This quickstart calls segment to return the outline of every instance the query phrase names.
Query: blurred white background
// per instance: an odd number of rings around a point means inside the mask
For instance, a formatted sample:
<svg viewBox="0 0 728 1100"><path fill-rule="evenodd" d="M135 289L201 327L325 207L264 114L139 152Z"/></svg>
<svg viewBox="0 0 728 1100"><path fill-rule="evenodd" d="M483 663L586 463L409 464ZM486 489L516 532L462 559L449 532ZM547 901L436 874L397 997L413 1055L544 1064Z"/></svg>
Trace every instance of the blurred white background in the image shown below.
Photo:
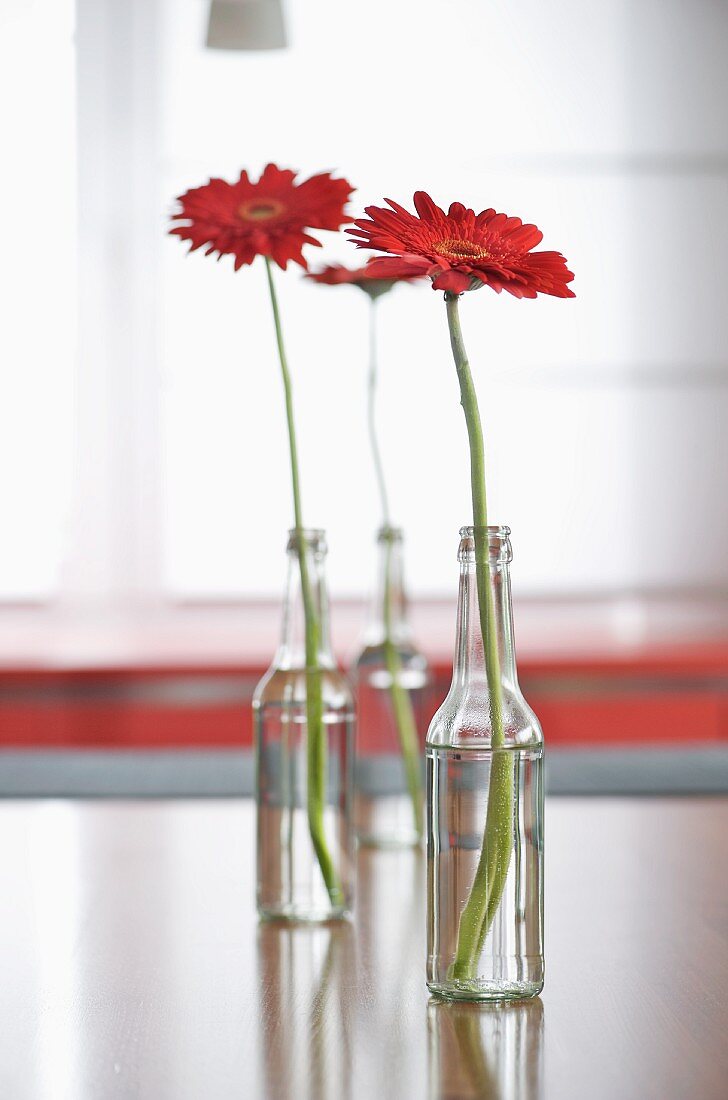
<svg viewBox="0 0 728 1100"><path fill-rule="evenodd" d="M520 301L485 290L466 296L461 311L486 427L492 520L513 527L517 592L539 598L661 593L724 593L728 587L728 365L726 361L728 260L727 5L716 0L520 0L397 0L287 2L289 49L255 53L205 49L206 0L77 0L5 0L0 13L0 86L6 106L3 145L2 353L0 595L4 600L107 607L278 596L283 583L285 534L291 511L283 402L263 269L258 263L233 275L231 257L216 264L166 236L174 196L216 174L232 180L244 165L256 176L269 159L307 174L333 168L357 185L352 212L387 195L409 206L414 189L427 189L438 202L497 208L536 223L575 273L576 300ZM454 593L457 528L469 518L467 447L441 297L426 287L401 287L382 302L380 424L394 517L407 531L409 589L424 596ZM366 300L356 289L309 286L292 267L277 278L295 387L306 522L329 530L331 588L339 596L361 596L371 583L377 507L365 436ZM326 249L309 251L310 263L361 259L343 237L323 233Z"/></svg>

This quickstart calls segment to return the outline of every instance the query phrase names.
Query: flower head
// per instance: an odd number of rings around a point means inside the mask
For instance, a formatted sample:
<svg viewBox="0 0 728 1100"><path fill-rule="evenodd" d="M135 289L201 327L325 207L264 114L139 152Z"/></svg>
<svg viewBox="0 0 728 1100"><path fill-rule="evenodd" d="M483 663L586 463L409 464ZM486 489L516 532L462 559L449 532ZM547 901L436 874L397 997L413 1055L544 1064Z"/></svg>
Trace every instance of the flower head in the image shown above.
<svg viewBox="0 0 728 1100"><path fill-rule="evenodd" d="M173 227L169 232L191 242L190 252L207 245L206 254L235 255L234 270L252 262L257 255L269 257L285 270L289 259L307 268L302 252L304 243L320 247L320 242L308 233L308 229L336 230L348 220L343 210L353 189L346 179L333 179L330 173L321 173L299 183L294 182L297 173L268 164L257 182L252 181L244 169L235 183L213 178L205 185L189 190L179 197L180 209L172 218L185 223Z"/></svg>
<svg viewBox="0 0 728 1100"><path fill-rule="evenodd" d="M488 285L498 292L505 290L519 298L534 298L540 293L561 297L575 297L567 285L573 278L561 253L530 251L542 241L542 233L534 225L524 225L519 219L488 209L478 214L459 203L452 203L446 215L425 192L417 191L413 198L418 217L390 199L385 200L392 209L371 206L366 208L367 218L358 219L349 233L357 246L388 252L390 256L370 260L368 268L374 278L391 279L426 275L432 279L433 289L458 293Z"/></svg>
<svg viewBox="0 0 728 1100"><path fill-rule="evenodd" d="M358 268L350 268L337 264L327 266L316 272L309 273L306 277L318 283L328 285L353 285L364 291L371 298L376 298L388 292L398 282L408 282L420 277L419 274L405 274L390 278L381 278L372 272L370 264L365 264Z"/></svg>

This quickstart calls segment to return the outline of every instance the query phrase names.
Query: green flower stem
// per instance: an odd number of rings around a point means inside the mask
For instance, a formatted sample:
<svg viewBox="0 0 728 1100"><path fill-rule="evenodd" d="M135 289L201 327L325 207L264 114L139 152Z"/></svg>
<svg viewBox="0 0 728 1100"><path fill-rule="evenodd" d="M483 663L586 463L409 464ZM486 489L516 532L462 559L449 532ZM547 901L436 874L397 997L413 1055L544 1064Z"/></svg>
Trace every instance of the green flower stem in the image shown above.
<svg viewBox="0 0 728 1100"><path fill-rule="evenodd" d="M420 757L416 721L410 693L401 682L402 662L392 636L391 583L391 564L392 544L388 537L385 547L384 599L383 610L384 640L383 644L385 660L390 682L390 696L404 764L408 790L411 799L415 829L418 839L423 834L423 796ZM383 524L388 533L390 528L390 514L383 466L376 428L377 351L376 330L376 296L370 299L370 316L369 341L370 361L368 383L368 426L371 449L380 498Z"/></svg>
<svg viewBox="0 0 728 1100"><path fill-rule="evenodd" d="M446 293L445 298L452 351L457 371L469 439L477 592L489 695L493 753L483 840L477 868L468 898L461 914L452 978L468 981L475 976L479 955L503 894L513 845L513 792L514 758L505 748L502 690L494 602L490 574L487 507L483 434L476 393L462 336L458 308L458 295Z"/></svg>
<svg viewBox="0 0 728 1100"><path fill-rule="evenodd" d="M265 261L285 396L286 414L290 451L295 527L297 537L305 627L306 701L307 733L307 808L310 834L326 887L333 905L339 905L343 897L341 888L325 838L324 815L326 780L326 741L323 726L323 702L321 672L319 666L320 624L311 584L303 528L298 457L293 409L292 388L283 339L280 317L270 258L266 257Z"/></svg>
<svg viewBox="0 0 728 1100"><path fill-rule="evenodd" d="M388 498L382 458L377 434L376 421L376 400L378 365L377 340L377 298L370 298L369 313L369 368L367 393L368 397L367 408L368 415L367 420L370 445L380 500L382 520L385 527L390 527L390 516Z"/></svg>

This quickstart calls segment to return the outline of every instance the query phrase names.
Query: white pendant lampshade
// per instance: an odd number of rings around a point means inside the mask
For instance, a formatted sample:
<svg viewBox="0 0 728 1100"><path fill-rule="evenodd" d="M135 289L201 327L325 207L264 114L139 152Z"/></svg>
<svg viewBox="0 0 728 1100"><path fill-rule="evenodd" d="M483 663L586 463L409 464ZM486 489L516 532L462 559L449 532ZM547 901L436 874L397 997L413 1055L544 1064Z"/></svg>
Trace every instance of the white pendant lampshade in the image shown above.
<svg viewBox="0 0 728 1100"><path fill-rule="evenodd" d="M264 50L285 48L287 44L282 6L282 0L211 0L206 43L208 48L231 50Z"/></svg>

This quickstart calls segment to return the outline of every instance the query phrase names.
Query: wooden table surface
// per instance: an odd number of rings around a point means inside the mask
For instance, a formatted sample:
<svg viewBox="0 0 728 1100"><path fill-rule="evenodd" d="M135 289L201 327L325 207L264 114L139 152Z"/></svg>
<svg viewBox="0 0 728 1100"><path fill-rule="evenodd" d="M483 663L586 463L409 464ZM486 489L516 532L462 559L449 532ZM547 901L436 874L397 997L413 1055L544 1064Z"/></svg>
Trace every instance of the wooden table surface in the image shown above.
<svg viewBox="0 0 728 1100"><path fill-rule="evenodd" d="M6 1100L239 1100L359 1100L486 1097L561 1100L725 1100L728 1095L728 798L703 799L551 799L547 806L546 987L541 999L527 1004L481 1008L433 1002L424 986L424 858L417 853L360 852L358 913L350 925L320 928L259 926L254 911L254 823L251 803L240 801L0 802L0 1095Z"/></svg>

